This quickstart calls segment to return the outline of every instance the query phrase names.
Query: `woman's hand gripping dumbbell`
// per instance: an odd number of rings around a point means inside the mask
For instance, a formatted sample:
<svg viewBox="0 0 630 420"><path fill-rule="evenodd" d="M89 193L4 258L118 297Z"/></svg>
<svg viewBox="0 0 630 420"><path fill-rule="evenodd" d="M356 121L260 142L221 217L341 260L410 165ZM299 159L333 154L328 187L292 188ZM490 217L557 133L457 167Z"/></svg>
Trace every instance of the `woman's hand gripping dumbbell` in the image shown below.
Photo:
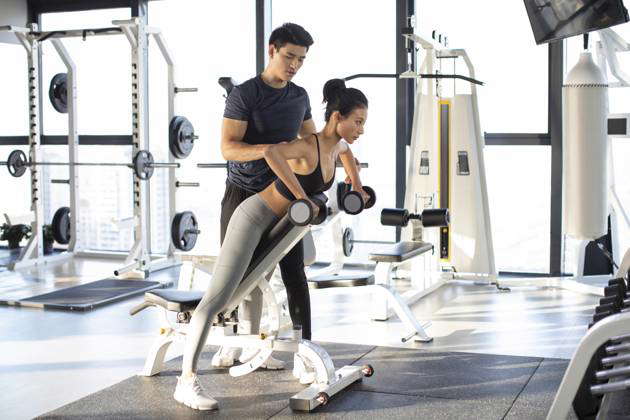
<svg viewBox="0 0 630 420"><path fill-rule="evenodd" d="M376 201L376 195L374 190L368 186L364 186L359 190L351 190L351 184L344 184L339 187L338 192L339 208L348 214L355 215L363 211L364 209L373 207Z"/></svg>
<svg viewBox="0 0 630 420"><path fill-rule="evenodd" d="M287 213L290 220L294 225L301 226L305 226L311 224L319 224L323 222L328 215L328 208L325 202L326 199L324 195L318 195L304 199L299 199L292 202L289 206Z"/></svg>

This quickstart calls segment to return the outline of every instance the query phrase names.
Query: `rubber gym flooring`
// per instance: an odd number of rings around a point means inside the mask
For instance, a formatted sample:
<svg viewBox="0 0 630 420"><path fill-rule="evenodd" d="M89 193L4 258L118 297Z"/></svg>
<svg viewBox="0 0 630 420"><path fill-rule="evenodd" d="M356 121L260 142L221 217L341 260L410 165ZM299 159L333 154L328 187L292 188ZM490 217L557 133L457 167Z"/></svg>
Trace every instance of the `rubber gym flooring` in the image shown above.
<svg viewBox="0 0 630 420"><path fill-rule="evenodd" d="M509 418L527 412L526 418L538 419L550 404L566 364L584 333L598 298L565 290L515 287L508 293L499 292L493 287L454 282L442 287L411 307L417 318L431 320L433 324L428 331L435 339L432 343L401 343L400 338L408 332L396 316L387 322L370 322L365 305L367 297L363 288L311 290L314 340L336 344L325 345L336 356L351 362L375 364L376 374L331 400L330 404L309 416L339 416L429 418ZM171 399L180 362L171 360L167 371L153 379L137 377L160 325L159 311L148 309L131 318L127 311L141 301L139 296L86 312L74 312L0 306L0 340L4 358L0 362L0 417L10 419L28 419L52 412L73 418L128 417L127 409L144 418L174 416L183 418L198 415ZM227 373L210 371L206 362L202 372L205 385L212 390L223 406L217 416L240 417L238 410L253 418L288 415L288 398L302 388L291 377L290 372L256 372L241 378L232 378ZM12 273L0 273L0 293L17 298L82 283L112 270L112 261L77 261L42 270L40 280L35 281L33 271L19 277ZM178 270L165 270L150 278L157 281L177 281ZM182 346L172 345L166 359L180 357ZM127 399L142 406L138 411ZM460 369L449 369L454 362Z"/></svg>
<svg viewBox="0 0 630 420"><path fill-rule="evenodd" d="M567 360L483 354L426 351L369 346L323 343L338 367L348 364L372 364L376 373L332 398L329 403L309 414L292 412L288 406L288 399L303 388L292 376L290 368L283 371L258 371L243 377L233 378L223 369L211 368L209 363L212 353L208 351L203 354L199 373L203 384L220 403L220 411L212 414L212 418L238 418L257 419L302 417L315 418L451 419L458 418L493 419L525 419L544 418L567 365ZM136 376L41 416L40 418L97 418L101 419L130 418L176 419L181 418L201 418L209 414L190 409L176 402L172 396L181 366L181 357L168 362L162 374L149 378ZM292 357L287 353L277 353L291 368Z"/></svg>

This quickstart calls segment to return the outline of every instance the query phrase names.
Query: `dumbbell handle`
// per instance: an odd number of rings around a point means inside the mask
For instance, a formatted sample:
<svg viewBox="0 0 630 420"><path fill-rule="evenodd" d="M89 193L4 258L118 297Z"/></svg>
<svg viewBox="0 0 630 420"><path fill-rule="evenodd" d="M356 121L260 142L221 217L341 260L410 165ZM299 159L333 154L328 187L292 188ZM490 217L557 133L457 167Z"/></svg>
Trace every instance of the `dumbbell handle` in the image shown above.
<svg viewBox="0 0 630 420"><path fill-rule="evenodd" d="M618 381L597 385L590 386L590 390L593 395L602 395L608 393L626 390L626 389L630 388L630 378L625 380Z"/></svg>

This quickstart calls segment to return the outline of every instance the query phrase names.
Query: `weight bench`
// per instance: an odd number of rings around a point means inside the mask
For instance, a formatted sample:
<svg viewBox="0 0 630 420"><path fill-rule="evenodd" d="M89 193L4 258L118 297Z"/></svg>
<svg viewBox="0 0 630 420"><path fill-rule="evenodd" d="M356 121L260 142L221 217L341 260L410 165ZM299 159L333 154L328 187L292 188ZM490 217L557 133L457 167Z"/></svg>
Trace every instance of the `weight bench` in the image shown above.
<svg viewBox="0 0 630 420"><path fill-rule="evenodd" d="M390 246L382 247L369 255L370 260L377 262L375 269L376 284L372 287L376 288L381 292L372 294L371 309L371 318L375 320L386 320L390 317L392 310L411 331L408 335L402 338L403 343L414 337L414 341L429 342L434 339L424 332L431 324L430 322L420 323L414 316L408 306L430 292L426 290L418 291L413 289L401 294L397 293L392 284L392 273L397 266L434 249L432 244L419 240L408 241L398 242ZM420 214L409 213L406 209L390 209L384 208L381 213L381 225L405 227L411 220L420 227L425 228L447 226L450 221L448 209L426 209ZM390 311L389 303L392 307Z"/></svg>
<svg viewBox="0 0 630 420"><path fill-rule="evenodd" d="M280 326L280 310L266 277L286 254L309 230L309 226L295 226L286 215L261 239L261 244L256 249L242 281L230 301L215 320L207 340L207 344L241 348L254 348L259 349L249 360L240 365L231 367L228 372L233 376L241 376L252 372L261 366L270 356L274 350L297 353L303 359L308 361L315 368L316 378L313 384L290 398L290 406L293 410L310 411L321 405L326 404L329 398L365 376L371 376L373 372L372 366L345 366L336 371L331 358L323 348L312 342L298 337L290 338L282 338L278 337ZM188 324L194 310L202 298L204 293L199 291L159 290L145 293L145 300L130 311L131 316L151 306L161 308L164 320L164 324L147 357L141 376L152 376L157 374L162 370L166 352L173 341L185 341ZM256 335L236 335L237 320L229 317L233 310L257 287L261 288L268 310L269 333ZM174 325L168 318L168 312L177 312L177 321ZM323 194L319 199L326 200Z"/></svg>
<svg viewBox="0 0 630 420"><path fill-rule="evenodd" d="M415 341L428 342L434 340L424 331L432 324L429 322L421 323L415 318L408 305L420 297L409 298L408 294L400 295L394 288L391 281L394 269L403 263L434 249L432 244L420 241L405 241L379 248L375 252L370 253L369 260L377 262L374 273L375 283L372 287L379 290L372 295L371 307L371 319L385 321L390 317L392 310L396 313L403 323L410 329L411 333L401 339L405 342L414 337Z"/></svg>

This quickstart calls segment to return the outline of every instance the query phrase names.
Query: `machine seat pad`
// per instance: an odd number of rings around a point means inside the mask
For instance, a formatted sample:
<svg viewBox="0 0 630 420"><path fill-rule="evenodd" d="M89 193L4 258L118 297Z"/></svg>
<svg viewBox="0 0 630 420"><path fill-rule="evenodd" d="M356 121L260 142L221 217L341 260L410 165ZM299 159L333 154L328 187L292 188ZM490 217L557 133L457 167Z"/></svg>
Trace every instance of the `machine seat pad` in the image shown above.
<svg viewBox="0 0 630 420"><path fill-rule="evenodd" d="M379 248L374 252L370 253L369 258L371 261L382 262L402 262L429 251L433 250L434 246L430 243L418 241L402 241L395 244L386 246Z"/></svg>
<svg viewBox="0 0 630 420"><path fill-rule="evenodd" d="M153 304L164 308L169 311L182 312L193 310L199 303L203 297L204 292L200 291L187 291L168 289L161 289L145 293L145 302Z"/></svg>

